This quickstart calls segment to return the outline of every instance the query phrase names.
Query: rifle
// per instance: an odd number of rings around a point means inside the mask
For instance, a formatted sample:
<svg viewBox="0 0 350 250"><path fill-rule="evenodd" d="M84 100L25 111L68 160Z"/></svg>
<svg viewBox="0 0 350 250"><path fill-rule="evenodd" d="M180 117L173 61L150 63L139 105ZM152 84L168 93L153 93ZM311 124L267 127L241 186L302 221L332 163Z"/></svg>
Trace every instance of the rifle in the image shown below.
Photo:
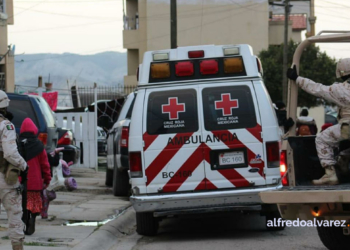
<svg viewBox="0 0 350 250"><path fill-rule="evenodd" d="M27 210L27 177L29 165L25 171L21 171L20 177L21 175L21 181L20 185L17 190L17 191L22 193L22 208L23 212L22 219L23 223L26 225L26 229L28 228L28 224L30 217L30 212L31 211ZM19 150L19 152L24 159L26 160L26 155L25 144L27 143L27 139L23 139L25 140L20 141Z"/></svg>

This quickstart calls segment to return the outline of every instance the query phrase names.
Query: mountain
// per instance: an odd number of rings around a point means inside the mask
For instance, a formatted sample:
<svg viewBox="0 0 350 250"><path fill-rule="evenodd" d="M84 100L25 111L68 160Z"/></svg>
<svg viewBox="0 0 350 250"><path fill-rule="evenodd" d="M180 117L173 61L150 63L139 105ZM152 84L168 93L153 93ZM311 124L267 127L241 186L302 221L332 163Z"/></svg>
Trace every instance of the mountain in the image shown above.
<svg viewBox="0 0 350 250"><path fill-rule="evenodd" d="M61 54L39 54L17 55L15 58L15 85L28 86L38 86L38 76L43 76L43 83L48 82L50 75L50 80L53 84L53 89L67 89L67 80L71 86L76 82L80 86L93 86L94 81L100 86L116 86L123 83L123 78L127 71L127 60L126 53L116 52L105 52L92 55L83 55L67 53Z"/></svg>

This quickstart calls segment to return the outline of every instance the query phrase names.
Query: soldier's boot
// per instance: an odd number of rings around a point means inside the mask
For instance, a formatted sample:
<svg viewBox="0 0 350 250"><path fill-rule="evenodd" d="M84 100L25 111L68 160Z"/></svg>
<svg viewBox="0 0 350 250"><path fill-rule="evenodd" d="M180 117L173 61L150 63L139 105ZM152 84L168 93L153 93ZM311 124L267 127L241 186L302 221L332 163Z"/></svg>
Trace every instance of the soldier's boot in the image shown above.
<svg viewBox="0 0 350 250"><path fill-rule="evenodd" d="M334 185L339 184L339 182L336 173L335 168L332 166L330 166L325 168L325 175L323 176L318 180L314 180L311 182L315 185Z"/></svg>
<svg viewBox="0 0 350 250"><path fill-rule="evenodd" d="M15 250L23 250L23 242L13 242L12 245L12 249Z"/></svg>

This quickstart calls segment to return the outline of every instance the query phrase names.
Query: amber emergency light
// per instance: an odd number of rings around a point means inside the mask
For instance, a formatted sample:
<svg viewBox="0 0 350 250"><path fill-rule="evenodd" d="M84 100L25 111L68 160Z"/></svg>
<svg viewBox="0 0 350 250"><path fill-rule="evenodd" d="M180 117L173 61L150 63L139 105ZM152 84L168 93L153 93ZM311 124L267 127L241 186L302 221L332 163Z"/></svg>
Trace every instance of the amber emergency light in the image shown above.
<svg viewBox="0 0 350 250"><path fill-rule="evenodd" d="M152 63L151 66L151 76L153 79L168 78L170 77L170 67L169 63Z"/></svg>
<svg viewBox="0 0 350 250"><path fill-rule="evenodd" d="M225 58L224 61L224 73L228 74L239 73L243 73L244 69L243 65L243 61L241 57L235 57L233 58Z"/></svg>

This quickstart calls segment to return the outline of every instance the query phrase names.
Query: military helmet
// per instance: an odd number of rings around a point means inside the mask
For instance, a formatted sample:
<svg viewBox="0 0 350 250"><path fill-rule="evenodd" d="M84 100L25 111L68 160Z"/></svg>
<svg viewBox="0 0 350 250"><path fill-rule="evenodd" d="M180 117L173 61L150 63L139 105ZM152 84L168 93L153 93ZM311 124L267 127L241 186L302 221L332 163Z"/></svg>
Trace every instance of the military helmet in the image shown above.
<svg viewBox="0 0 350 250"><path fill-rule="evenodd" d="M9 103L10 101L7 95L4 91L0 90L0 108L5 108L9 106Z"/></svg>
<svg viewBox="0 0 350 250"><path fill-rule="evenodd" d="M350 58L346 58L344 59L340 59L338 63L337 62L336 71L336 77L339 78L343 77L344 76L350 75Z"/></svg>

